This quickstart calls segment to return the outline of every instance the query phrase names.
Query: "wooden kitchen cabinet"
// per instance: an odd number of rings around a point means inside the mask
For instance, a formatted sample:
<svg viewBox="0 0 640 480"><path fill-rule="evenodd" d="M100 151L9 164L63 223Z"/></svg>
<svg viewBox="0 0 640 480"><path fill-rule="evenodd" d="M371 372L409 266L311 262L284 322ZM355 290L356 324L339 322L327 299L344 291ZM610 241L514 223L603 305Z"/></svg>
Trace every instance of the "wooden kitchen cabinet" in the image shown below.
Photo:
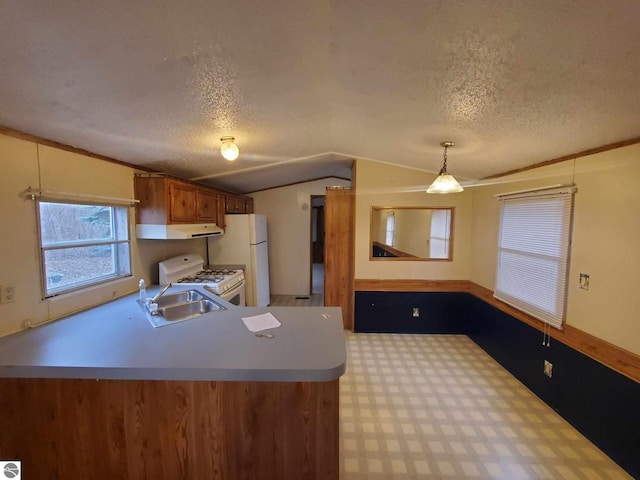
<svg viewBox="0 0 640 480"><path fill-rule="evenodd" d="M168 181L169 199L169 219L171 223L178 223L193 222L197 216L196 201L196 187L192 185L172 181Z"/></svg>
<svg viewBox="0 0 640 480"><path fill-rule="evenodd" d="M226 205L225 212L231 214L242 214L246 213L245 208L245 202L243 198L236 196L226 195Z"/></svg>
<svg viewBox="0 0 640 480"><path fill-rule="evenodd" d="M136 209L136 223L141 224L162 224L160 225L187 223L217 223L219 217L218 192L198 185L161 175L138 175L134 177L135 196L140 202Z"/></svg>
<svg viewBox="0 0 640 480"><path fill-rule="evenodd" d="M217 213L218 223L217 223L220 228L225 229L226 227L225 216L226 210L226 196L223 194L217 194Z"/></svg>
<svg viewBox="0 0 640 480"><path fill-rule="evenodd" d="M253 198L249 197L246 197L245 202L245 213L250 214L254 213L254 202Z"/></svg>
<svg viewBox="0 0 640 480"><path fill-rule="evenodd" d="M217 223L218 217L217 202L218 194L214 191L207 190L199 187L196 190L196 220L208 223Z"/></svg>
<svg viewBox="0 0 640 480"><path fill-rule="evenodd" d="M162 225L196 223L215 223L221 228L226 228L224 214L241 214L254 212L254 203L253 198L220 191L162 174L137 174L134 178L135 196L140 202L136 209L136 224L157 224Z"/></svg>
<svg viewBox="0 0 640 480"><path fill-rule="evenodd" d="M254 203L253 198L244 196L232 195L226 195L225 202L225 213L232 214L243 214L254 213Z"/></svg>

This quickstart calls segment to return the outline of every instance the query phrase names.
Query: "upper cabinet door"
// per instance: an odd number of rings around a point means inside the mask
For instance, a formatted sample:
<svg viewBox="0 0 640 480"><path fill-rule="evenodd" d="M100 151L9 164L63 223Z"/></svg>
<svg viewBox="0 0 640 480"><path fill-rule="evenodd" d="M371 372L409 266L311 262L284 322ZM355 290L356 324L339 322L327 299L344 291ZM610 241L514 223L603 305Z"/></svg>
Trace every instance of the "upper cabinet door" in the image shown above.
<svg viewBox="0 0 640 480"><path fill-rule="evenodd" d="M226 195L226 213L242 214L246 213L245 208L245 202L243 198L236 196Z"/></svg>
<svg viewBox="0 0 640 480"><path fill-rule="evenodd" d="M249 197L248 196L245 200L245 213L249 214L253 214L254 212L254 202L253 198Z"/></svg>
<svg viewBox="0 0 640 480"><path fill-rule="evenodd" d="M196 191L196 212L197 220L216 223L217 219L217 199L218 195L214 192L205 190L198 188Z"/></svg>
<svg viewBox="0 0 640 480"><path fill-rule="evenodd" d="M173 222L193 222L196 218L196 187L192 185L175 182L171 181L170 184L170 220Z"/></svg>
<svg viewBox="0 0 640 480"><path fill-rule="evenodd" d="M225 229L226 227L225 215L226 211L226 195L218 193L217 196L217 219L216 223L220 228Z"/></svg>

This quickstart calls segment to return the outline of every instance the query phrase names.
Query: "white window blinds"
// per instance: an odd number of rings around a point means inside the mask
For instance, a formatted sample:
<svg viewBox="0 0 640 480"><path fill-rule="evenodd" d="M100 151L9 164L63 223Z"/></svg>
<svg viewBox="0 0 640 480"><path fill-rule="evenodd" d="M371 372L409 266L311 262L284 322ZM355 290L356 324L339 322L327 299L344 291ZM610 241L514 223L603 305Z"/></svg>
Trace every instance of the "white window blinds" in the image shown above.
<svg viewBox="0 0 640 480"><path fill-rule="evenodd" d="M568 261L574 188L570 187L512 194L498 195L501 207L496 284L494 291L494 297L543 321L556 328L561 329L564 320Z"/></svg>

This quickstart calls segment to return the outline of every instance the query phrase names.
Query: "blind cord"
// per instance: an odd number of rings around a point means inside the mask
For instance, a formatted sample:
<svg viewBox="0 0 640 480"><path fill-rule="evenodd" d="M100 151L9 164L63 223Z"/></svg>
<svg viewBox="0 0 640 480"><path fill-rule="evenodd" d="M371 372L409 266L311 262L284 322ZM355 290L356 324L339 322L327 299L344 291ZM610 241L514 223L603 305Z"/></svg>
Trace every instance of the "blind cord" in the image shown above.
<svg viewBox="0 0 640 480"><path fill-rule="evenodd" d="M543 337L542 346L546 346L549 347L550 345L550 338L551 324L547 322L543 322Z"/></svg>

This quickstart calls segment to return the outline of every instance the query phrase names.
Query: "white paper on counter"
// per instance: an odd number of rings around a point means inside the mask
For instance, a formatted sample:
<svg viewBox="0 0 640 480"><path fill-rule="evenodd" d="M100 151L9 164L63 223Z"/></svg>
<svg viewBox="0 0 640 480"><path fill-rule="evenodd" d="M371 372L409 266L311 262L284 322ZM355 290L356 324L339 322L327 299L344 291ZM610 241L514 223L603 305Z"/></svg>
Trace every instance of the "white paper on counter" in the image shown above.
<svg viewBox="0 0 640 480"><path fill-rule="evenodd" d="M242 320L248 329L248 330L252 332L256 332L281 326L281 323L269 312L266 313L249 317L242 317Z"/></svg>

